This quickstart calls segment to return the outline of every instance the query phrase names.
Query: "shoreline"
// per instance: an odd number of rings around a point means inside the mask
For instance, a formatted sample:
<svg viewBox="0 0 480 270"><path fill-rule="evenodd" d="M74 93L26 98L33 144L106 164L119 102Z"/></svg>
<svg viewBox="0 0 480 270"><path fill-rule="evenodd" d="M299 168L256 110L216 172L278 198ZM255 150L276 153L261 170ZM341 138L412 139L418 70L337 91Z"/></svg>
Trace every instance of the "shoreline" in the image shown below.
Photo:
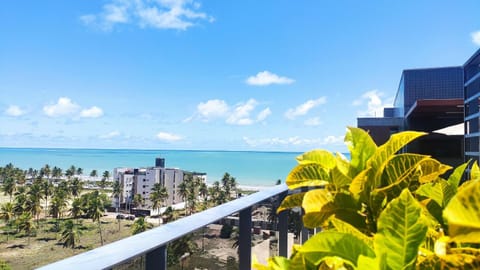
<svg viewBox="0 0 480 270"><path fill-rule="evenodd" d="M251 185L237 184L237 189L247 191L261 191L272 187L275 186L274 184L270 185ZM82 181L84 182L89 181L101 181L102 177L101 176L93 177L86 175L75 175L71 178L78 178ZM113 182L113 177L109 177L106 181ZM207 183L206 183L208 187L211 187L213 183L209 183L207 180ZM66 180L68 178L64 176L63 176L58 179L62 179Z"/></svg>

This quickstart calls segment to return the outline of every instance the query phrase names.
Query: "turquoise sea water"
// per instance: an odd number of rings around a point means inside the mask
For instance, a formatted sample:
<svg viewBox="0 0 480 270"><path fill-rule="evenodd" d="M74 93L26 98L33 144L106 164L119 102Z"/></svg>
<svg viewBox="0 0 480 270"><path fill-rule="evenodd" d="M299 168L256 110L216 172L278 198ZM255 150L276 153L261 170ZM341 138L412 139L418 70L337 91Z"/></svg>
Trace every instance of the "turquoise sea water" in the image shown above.
<svg viewBox="0 0 480 270"><path fill-rule="evenodd" d="M286 176L296 164L295 157L301 153L287 152L249 152L227 151L195 151L173 150L124 150L96 149L57 149L35 148L0 148L0 165L4 166L10 162L23 169L34 168L38 169L47 164L59 167L64 170L73 165L84 169L84 174L88 175L95 168L100 174L106 170L112 172L114 167L143 167L154 166L156 156L165 158L166 167L207 173L208 184L219 179L227 172L236 177L238 184L246 186L273 186L278 178L284 182Z"/></svg>

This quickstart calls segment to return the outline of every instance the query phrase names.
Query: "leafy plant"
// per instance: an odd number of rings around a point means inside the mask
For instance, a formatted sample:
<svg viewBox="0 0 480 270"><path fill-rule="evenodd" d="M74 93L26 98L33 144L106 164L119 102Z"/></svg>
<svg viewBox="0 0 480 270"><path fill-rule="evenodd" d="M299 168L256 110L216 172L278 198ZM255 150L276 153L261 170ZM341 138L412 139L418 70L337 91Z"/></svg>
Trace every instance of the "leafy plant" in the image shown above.
<svg viewBox="0 0 480 270"><path fill-rule="evenodd" d="M268 266L254 265L258 269L336 269L342 267L349 269L407 269L435 267L439 269L476 267L480 262L480 250L467 246L480 241L480 170L475 162L471 167L470 174L472 179L459 187L460 182L469 163L464 164L455 169L448 179L441 178L451 167L443 164L429 156L402 152L407 144L426 133L408 131L395 134L383 145L377 147L367 132L357 128L348 128L345 140L350 152L351 159L347 160L343 155L322 150L313 150L297 157L298 164L287 177L286 182L293 193L286 197L278 209L278 212L301 205L304 211L303 222L306 227L314 228L319 227L325 230L309 239L304 245L295 247L291 259L276 257L269 260Z"/></svg>

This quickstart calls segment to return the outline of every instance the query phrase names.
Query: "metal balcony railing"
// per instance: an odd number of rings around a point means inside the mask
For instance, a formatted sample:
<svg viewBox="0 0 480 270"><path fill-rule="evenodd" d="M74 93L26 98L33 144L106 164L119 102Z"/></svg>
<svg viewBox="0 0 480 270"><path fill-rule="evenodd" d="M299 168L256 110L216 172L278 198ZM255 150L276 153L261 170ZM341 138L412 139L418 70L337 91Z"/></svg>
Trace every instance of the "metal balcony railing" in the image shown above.
<svg viewBox="0 0 480 270"><path fill-rule="evenodd" d="M144 232L109 244L89 251L39 268L43 270L76 269L86 270L97 269L110 269L139 256L145 255L145 266L146 270L155 269L167 269L167 244L181 237L204 227L234 213L239 213L239 269L251 269L251 254L252 206L278 195L281 201L287 194L288 190L286 185L282 184L226 203ZM285 211L279 214L278 221L279 238L278 243L279 256L287 256L287 212Z"/></svg>

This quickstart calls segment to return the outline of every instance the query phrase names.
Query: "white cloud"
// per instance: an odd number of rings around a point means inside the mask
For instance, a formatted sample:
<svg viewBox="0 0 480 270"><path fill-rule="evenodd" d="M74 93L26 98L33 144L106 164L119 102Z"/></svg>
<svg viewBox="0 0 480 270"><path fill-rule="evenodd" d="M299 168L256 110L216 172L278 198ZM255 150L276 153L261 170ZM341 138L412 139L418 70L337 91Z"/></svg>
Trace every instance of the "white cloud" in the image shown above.
<svg viewBox="0 0 480 270"><path fill-rule="evenodd" d="M112 132L105 134L99 136L99 138L104 139L111 139L117 137L121 135L119 131L112 131Z"/></svg>
<svg viewBox="0 0 480 270"><path fill-rule="evenodd" d="M353 101L352 104L355 106L363 106L366 101L367 108L363 110L358 111L357 114L358 116L377 117L383 117L383 108L392 106L393 101L391 97L385 100L381 100L384 94L377 90L371 90L366 92L358 99Z"/></svg>
<svg viewBox="0 0 480 270"><path fill-rule="evenodd" d="M295 108L288 109L286 113L285 112L285 117L292 120L296 118L298 116L306 115L310 110L318 106L326 103L326 97L320 97L320 98L313 100L309 100Z"/></svg>
<svg viewBox="0 0 480 270"><path fill-rule="evenodd" d="M257 116L257 121L259 121L260 122L265 120L271 113L270 107L269 109L267 106L267 108L261 111Z"/></svg>
<svg viewBox="0 0 480 270"><path fill-rule="evenodd" d="M50 117L70 117L74 118L78 117L89 118L97 118L103 116L103 110L97 106L93 106L89 108L82 109L82 107L74 102L68 97L60 97L56 103L54 104L44 106L43 109L44 114Z"/></svg>
<svg viewBox="0 0 480 270"><path fill-rule="evenodd" d="M161 140L161 141L172 142L178 141L184 139L181 136L165 132L159 132L156 137L157 137L157 139Z"/></svg>
<svg viewBox="0 0 480 270"><path fill-rule="evenodd" d="M471 35L472 41L475 45L480 46L480 31L478 31L471 33Z"/></svg>
<svg viewBox="0 0 480 270"><path fill-rule="evenodd" d="M102 30L109 31L116 25L122 23L124 24L129 23L135 24L141 27L150 27L158 29L169 29L184 30L197 24L202 21L214 22L214 18L198 10L202 7L197 1L187 0L157 0L153 1L149 0L109 0L111 1L104 5L101 12L97 14L88 14L80 16L80 19L85 25L97 27Z"/></svg>
<svg viewBox="0 0 480 270"><path fill-rule="evenodd" d="M5 114L9 116L16 117L24 115L26 112L20 108L21 107L15 105L11 105L5 110Z"/></svg>
<svg viewBox="0 0 480 270"><path fill-rule="evenodd" d="M313 117L315 118L310 118L304 121L304 124L308 126L317 126L321 124L322 123L319 117Z"/></svg>
<svg viewBox="0 0 480 270"><path fill-rule="evenodd" d="M252 85L261 86L265 86L273 84L291 84L295 82L296 81L292 79L287 77L282 77L268 71L258 72L255 76L250 76L246 81L247 84Z"/></svg>
<svg viewBox="0 0 480 270"><path fill-rule="evenodd" d="M253 111L258 104L258 102L254 99L249 99L246 103L242 104L238 104L230 115L226 120L227 124L240 125L250 125L254 122L253 120L249 118L251 111Z"/></svg>
<svg viewBox="0 0 480 270"><path fill-rule="evenodd" d="M72 115L76 113L77 113L80 108L80 106L72 102L69 98L65 97L60 97L57 102L57 103L51 105L47 105L43 107L43 110L46 115L50 117L55 117Z"/></svg>
<svg viewBox="0 0 480 270"><path fill-rule="evenodd" d="M96 106L94 106L88 109L83 109L80 114L80 117L91 118L97 118L102 116L103 114L103 110L100 108Z"/></svg>
<svg viewBox="0 0 480 270"><path fill-rule="evenodd" d="M271 113L270 109L268 107L262 110L257 114L256 118L252 116L259 104L259 102L252 98L245 102L239 102L234 106L230 106L223 100L215 99L202 102L197 105L197 112L193 115L183 120L184 124L190 122L196 118L206 122L216 119L224 119L227 124L234 125L251 125L255 123L264 121Z"/></svg>
<svg viewBox="0 0 480 270"><path fill-rule="evenodd" d="M226 115L229 110L229 108L226 102L222 100L214 99L212 100L208 100L207 102L198 104L197 107L197 112L202 116L205 121L207 121L214 118L223 117Z"/></svg>
<svg viewBox="0 0 480 270"><path fill-rule="evenodd" d="M306 138L302 138L298 136L292 136L294 137L282 138L277 137L271 138L263 138L255 139L247 137L243 137L244 142L248 145L252 147L265 146L277 146L281 145L286 146L301 146L318 147L328 145L339 145L343 144L343 136L328 136L324 138L314 138L310 139Z"/></svg>

